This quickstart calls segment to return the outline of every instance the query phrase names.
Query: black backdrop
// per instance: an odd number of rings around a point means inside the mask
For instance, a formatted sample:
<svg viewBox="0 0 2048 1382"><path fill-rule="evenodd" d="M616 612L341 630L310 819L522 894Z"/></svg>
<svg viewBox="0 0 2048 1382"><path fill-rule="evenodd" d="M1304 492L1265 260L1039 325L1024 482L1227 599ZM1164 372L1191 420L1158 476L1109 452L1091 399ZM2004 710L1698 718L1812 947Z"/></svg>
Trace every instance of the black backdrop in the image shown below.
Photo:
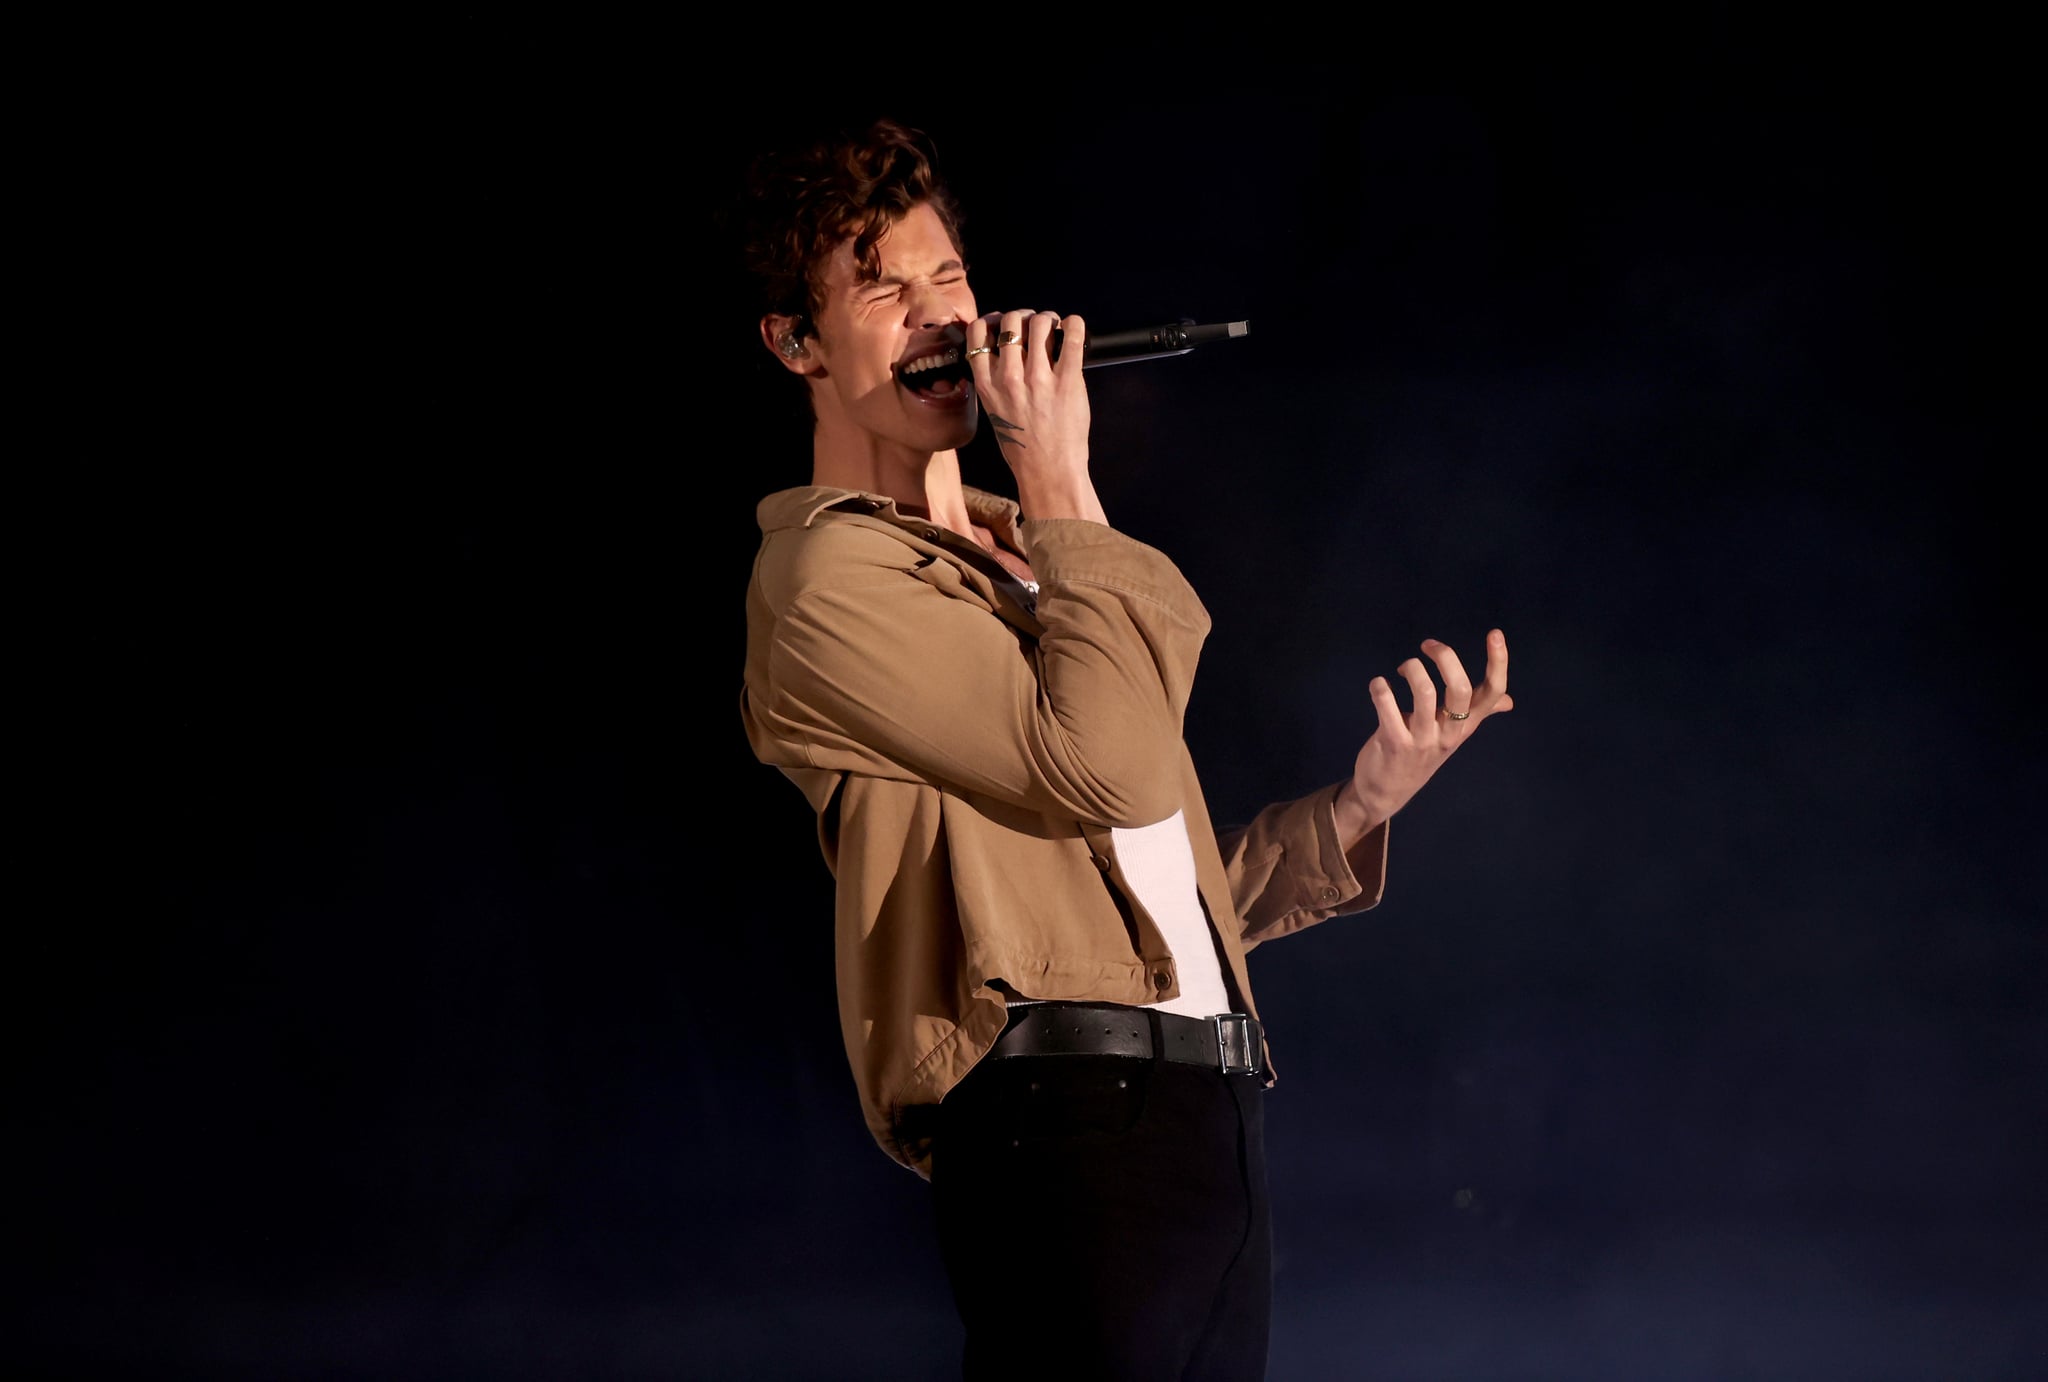
<svg viewBox="0 0 2048 1382"><path fill-rule="evenodd" d="M832 1009L828 881L799 795L747 754L736 711L752 503L807 476L806 455L748 342L710 216L751 146L815 117L892 112L930 129L960 194L981 303L1084 312L1096 326L1249 318L1246 341L1091 375L1098 483L1119 526L1174 553L1215 616L1187 729L1220 818L1333 781L1373 723L1364 684L1437 635L1478 661L1486 627L1508 630L1516 700L1396 822L1387 901L1253 958L1285 1078L1269 1100L1277 1207L1276 1379L2022 1378L2047 1367L2043 963L2023 495L2021 306L2035 279L2011 37L1958 13L1916 34L1718 9L1666 17L1294 25L1289 60L1248 58L1229 31L1158 47L968 39L943 16L851 16L833 38L478 16L383 28L100 35L56 121L85 138L43 210L97 315L50 459L62 496L24 511L30 688L55 693L31 740L57 767L19 839L40 899L18 914L16 1371L74 1378L943 1378L958 1348L920 1183L874 1150L860 1123ZM965 454L970 482L1007 488L985 438Z"/></svg>

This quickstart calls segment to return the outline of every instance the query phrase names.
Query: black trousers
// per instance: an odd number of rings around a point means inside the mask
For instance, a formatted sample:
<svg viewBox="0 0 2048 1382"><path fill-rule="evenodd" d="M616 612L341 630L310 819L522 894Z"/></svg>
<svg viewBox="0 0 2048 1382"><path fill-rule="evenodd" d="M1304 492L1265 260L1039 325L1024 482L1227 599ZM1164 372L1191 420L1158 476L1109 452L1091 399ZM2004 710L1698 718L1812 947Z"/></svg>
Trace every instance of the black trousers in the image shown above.
<svg viewBox="0 0 2048 1382"><path fill-rule="evenodd" d="M1271 1241L1259 1079L1170 1062L1094 1056L1035 1056L983 1061L937 1109L931 1179L941 1251L966 1336L964 1374L968 1382L1056 1378L1085 1382L1258 1382L1265 1376L1271 1299Z"/></svg>

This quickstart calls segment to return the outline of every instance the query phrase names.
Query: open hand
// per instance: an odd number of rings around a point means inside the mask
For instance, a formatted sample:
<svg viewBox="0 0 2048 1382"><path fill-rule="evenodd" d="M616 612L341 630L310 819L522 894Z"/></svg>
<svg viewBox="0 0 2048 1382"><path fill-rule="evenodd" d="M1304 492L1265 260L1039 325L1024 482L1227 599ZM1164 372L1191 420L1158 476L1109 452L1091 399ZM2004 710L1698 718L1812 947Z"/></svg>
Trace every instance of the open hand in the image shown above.
<svg viewBox="0 0 2048 1382"><path fill-rule="evenodd" d="M1457 655L1448 645L1433 639L1424 640L1420 648L1435 664L1444 684L1441 698L1421 658L1408 658L1396 669L1410 687L1412 707L1404 716L1387 677L1374 677L1368 688L1379 717L1379 727L1358 752L1351 779L1340 788L1336 802L1340 830L1349 846L1400 810L1490 715L1511 710L1514 702L1507 692L1508 651L1503 631L1494 628L1487 636L1486 674L1476 691Z"/></svg>

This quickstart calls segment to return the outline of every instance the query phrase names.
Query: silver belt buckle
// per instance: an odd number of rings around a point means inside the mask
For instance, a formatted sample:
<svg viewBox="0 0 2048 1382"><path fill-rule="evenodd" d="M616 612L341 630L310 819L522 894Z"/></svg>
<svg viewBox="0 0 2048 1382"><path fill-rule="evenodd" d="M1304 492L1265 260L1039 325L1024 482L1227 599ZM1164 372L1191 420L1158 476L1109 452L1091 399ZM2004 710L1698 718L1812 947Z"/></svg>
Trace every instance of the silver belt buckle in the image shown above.
<svg viewBox="0 0 2048 1382"><path fill-rule="evenodd" d="M1225 1014L1212 1017L1216 1032L1220 1056L1220 1073L1256 1073L1257 1069L1250 1031L1250 1017L1240 1014Z"/></svg>

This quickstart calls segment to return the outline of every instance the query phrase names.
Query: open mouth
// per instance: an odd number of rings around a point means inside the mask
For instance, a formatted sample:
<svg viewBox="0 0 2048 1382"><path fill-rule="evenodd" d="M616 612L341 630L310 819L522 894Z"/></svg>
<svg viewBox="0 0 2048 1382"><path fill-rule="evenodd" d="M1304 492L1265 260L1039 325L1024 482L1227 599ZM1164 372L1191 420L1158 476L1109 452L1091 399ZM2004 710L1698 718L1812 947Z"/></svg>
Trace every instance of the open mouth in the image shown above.
<svg viewBox="0 0 2048 1382"><path fill-rule="evenodd" d="M958 398L965 390L971 374L961 345L948 345L906 361L897 367L896 374L899 384L909 391L931 400Z"/></svg>

